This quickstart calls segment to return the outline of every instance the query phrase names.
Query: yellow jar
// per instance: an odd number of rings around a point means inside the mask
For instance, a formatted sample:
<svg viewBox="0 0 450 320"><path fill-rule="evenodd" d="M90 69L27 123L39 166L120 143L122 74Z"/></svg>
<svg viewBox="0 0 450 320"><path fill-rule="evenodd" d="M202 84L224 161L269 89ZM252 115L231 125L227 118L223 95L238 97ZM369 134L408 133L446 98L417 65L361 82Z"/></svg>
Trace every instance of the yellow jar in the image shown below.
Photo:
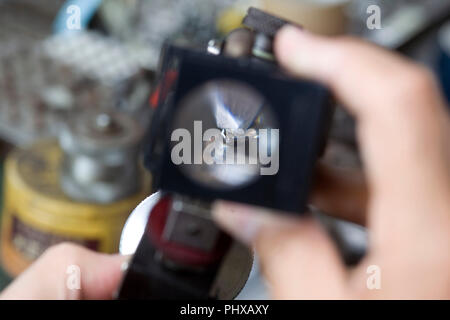
<svg viewBox="0 0 450 320"><path fill-rule="evenodd" d="M9 155L6 161L4 171L4 201L2 218L1 247L1 259L4 269L12 276L18 275L49 246L66 241L74 242L99 252L110 253L118 252L120 233L127 218L132 211L150 192L150 177L143 169L141 189L138 193L109 204L82 203L71 199L62 192L60 185L60 168L62 156L62 152L56 140L50 140L37 143L30 147L23 150L16 150Z"/></svg>

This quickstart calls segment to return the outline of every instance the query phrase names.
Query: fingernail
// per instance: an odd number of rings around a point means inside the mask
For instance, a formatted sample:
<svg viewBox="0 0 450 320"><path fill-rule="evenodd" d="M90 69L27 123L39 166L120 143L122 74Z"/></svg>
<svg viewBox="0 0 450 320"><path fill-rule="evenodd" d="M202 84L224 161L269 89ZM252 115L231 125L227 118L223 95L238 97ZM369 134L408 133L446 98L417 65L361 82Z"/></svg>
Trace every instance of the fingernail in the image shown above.
<svg viewBox="0 0 450 320"><path fill-rule="evenodd" d="M300 43L305 37L306 33L304 30L297 27L291 25L287 25L280 30L276 37L275 42L275 52L278 59L280 63L286 65L291 65L298 54L302 52L299 48L304 48Z"/></svg>
<svg viewBox="0 0 450 320"><path fill-rule="evenodd" d="M127 271L129 267L130 262L131 264L131 260L133 256L134 255L125 255L121 257L123 258L123 260L120 266L120 268L123 273Z"/></svg>
<svg viewBox="0 0 450 320"><path fill-rule="evenodd" d="M130 265L133 255L122 255L118 254L117 256L119 256L122 261L120 265L120 272L124 275L121 277L124 277ZM111 298L115 300L118 299L121 285L119 284L118 288L112 292ZM122 278L121 283L123 280Z"/></svg>
<svg viewBox="0 0 450 320"><path fill-rule="evenodd" d="M292 47L298 45L298 42L303 40L304 38L308 36L308 32L303 29L290 25L286 25L288 26L283 27L278 33L276 37L276 47L279 47L284 50L288 50Z"/></svg>
<svg viewBox="0 0 450 320"><path fill-rule="evenodd" d="M285 26L279 31L279 35L281 35L284 37L294 37L301 36L306 33L305 29L299 27L291 24Z"/></svg>
<svg viewBox="0 0 450 320"><path fill-rule="evenodd" d="M228 232L237 239L245 244L250 246L260 231L263 224L261 220L261 216L252 208L242 205L220 201L215 203L213 207L213 215L216 221Z"/></svg>
<svg viewBox="0 0 450 320"><path fill-rule="evenodd" d="M290 227L294 220L284 214L266 208L222 201L218 201L213 204L212 212L215 220L220 225L234 237L243 243L249 246L253 244L260 233L267 229L274 229Z"/></svg>

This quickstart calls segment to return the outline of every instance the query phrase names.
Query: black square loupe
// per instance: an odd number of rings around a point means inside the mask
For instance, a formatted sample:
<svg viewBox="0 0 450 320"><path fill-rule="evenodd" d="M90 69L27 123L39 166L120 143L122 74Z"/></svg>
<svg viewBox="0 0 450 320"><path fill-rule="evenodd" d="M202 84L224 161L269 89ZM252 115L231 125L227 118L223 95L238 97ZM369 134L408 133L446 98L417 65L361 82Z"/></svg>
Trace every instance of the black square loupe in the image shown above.
<svg viewBox="0 0 450 320"><path fill-rule="evenodd" d="M329 91L318 83L290 78L277 65L253 58L232 58L184 48L168 44L163 51L160 69L161 74L159 100L147 142L145 164L153 175L155 189L181 194L208 201L222 199L288 211L299 212L305 210L315 163L324 145L332 113L331 101ZM270 161L253 165L236 165L239 154L234 155L234 164L221 163L207 164L197 161L199 150L195 150L195 144L199 142L205 147L205 132L210 128L222 129L225 148L240 149L236 146L242 141L246 149L244 157L249 164L253 160L248 155L252 142L256 142L259 155L263 152ZM180 156L187 161L181 163L173 160L174 134L178 128L191 134L191 150L180 151ZM263 130L270 131L264 136L268 142L261 144ZM215 149L212 156L217 158L219 152ZM198 137L200 123L200 137Z"/></svg>

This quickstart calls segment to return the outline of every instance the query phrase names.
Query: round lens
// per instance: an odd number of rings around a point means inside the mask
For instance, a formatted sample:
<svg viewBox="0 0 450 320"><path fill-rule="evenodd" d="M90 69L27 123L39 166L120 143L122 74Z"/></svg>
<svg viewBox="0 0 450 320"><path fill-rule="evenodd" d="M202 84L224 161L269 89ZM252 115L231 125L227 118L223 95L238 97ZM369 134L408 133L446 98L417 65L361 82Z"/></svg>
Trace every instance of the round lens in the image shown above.
<svg viewBox="0 0 450 320"><path fill-rule="evenodd" d="M278 127L276 119L270 107L262 94L249 85L240 81L223 79L210 81L194 89L182 99L177 107L172 129L172 161L179 166L181 171L191 179L203 185L219 189L236 187L245 185L257 179L261 174L261 167L269 165L268 159L278 152L278 130L272 130Z"/></svg>

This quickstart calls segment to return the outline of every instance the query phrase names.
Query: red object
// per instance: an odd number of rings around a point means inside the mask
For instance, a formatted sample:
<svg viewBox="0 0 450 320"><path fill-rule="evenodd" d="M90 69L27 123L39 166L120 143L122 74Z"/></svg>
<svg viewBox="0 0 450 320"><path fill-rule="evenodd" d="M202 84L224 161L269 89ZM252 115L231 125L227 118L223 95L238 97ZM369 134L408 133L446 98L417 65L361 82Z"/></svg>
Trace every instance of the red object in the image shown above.
<svg viewBox="0 0 450 320"><path fill-rule="evenodd" d="M158 85L153 93L151 94L149 102L151 108L156 109L161 99L165 99L167 95L170 88L172 87L176 80L178 76L178 71L172 70L168 70L164 76L163 79Z"/></svg>
<svg viewBox="0 0 450 320"><path fill-rule="evenodd" d="M146 232L155 247L161 251L166 257L175 262L190 266L197 266L206 267L218 263L224 255L229 247L230 243L230 239L227 235L221 234L215 248L209 252L167 241L162 236L170 208L171 199L168 195L159 200L157 204L153 208L150 215L148 226Z"/></svg>

